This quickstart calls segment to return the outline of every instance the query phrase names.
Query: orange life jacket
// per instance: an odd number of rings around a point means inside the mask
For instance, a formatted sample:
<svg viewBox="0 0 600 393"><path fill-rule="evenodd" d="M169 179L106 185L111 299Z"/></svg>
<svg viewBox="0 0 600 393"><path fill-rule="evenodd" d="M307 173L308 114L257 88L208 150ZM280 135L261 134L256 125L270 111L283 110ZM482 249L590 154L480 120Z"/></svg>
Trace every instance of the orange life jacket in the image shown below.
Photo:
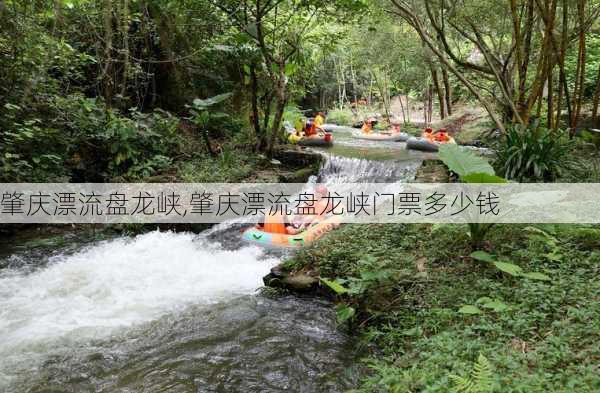
<svg viewBox="0 0 600 393"><path fill-rule="evenodd" d="M317 127L314 121L308 121L306 124L305 129L304 131L306 136L310 136L318 134L317 133Z"/></svg>
<svg viewBox="0 0 600 393"><path fill-rule="evenodd" d="M268 233L287 234L283 218L279 213L274 215L266 215L263 230Z"/></svg>
<svg viewBox="0 0 600 393"><path fill-rule="evenodd" d="M434 135L434 137L435 141L440 142L448 142L450 139L449 135L447 133L443 132L440 132Z"/></svg>

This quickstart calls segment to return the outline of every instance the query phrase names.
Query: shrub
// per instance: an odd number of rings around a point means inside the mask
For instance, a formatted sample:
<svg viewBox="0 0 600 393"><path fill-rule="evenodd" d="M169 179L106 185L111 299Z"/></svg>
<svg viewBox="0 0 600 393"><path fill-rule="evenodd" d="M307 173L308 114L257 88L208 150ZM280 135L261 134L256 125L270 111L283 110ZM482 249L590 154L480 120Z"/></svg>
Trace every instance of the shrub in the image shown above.
<svg viewBox="0 0 600 393"><path fill-rule="evenodd" d="M291 125L295 125L297 121L303 118L304 116L303 112L297 107L292 105L289 105L285 107L285 108L283 116L283 120L290 123Z"/></svg>
<svg viewBox="0 0 600 393"><path fill-rule="evenodd" d="M178 155L184 145L177 129L178 119L163 111L144 113L132 109L127 117L113 109L108 109L101 100L86 98L78 94L64 97L53 97L49 100L48 111L43 118L32 118L27 110L16 105L8 104L4 107L5 132L0 136L0 180L5 182L18 181L103 181L117 177L136 179L152 175L171 163L170 157Z"/></svg>
<svg viewBox="0 0 600 393"><path fill-rule="evenodd" d="M515 126L508 129L504 139L497 148L497 156L495 164L499 174L509 179L520 181L553 181L565 171L573 167L573 159L571 155L573 144L562 131L555 132L539 127L535 123L528 127Z"/></svg>
<svg viewBox="0 0 600 393"><path fill-rule="evenodd" d="M327 122L345 126L351 126L353 122L353 115L351 111L347 109L334 109L329 111L327 115Z"/></svg>

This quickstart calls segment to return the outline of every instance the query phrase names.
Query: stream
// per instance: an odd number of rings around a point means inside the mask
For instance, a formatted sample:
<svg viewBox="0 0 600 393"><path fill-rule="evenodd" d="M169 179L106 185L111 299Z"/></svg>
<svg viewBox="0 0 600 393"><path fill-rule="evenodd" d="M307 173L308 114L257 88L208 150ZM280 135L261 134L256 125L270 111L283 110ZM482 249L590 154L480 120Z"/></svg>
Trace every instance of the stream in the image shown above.
<svg viewBox="0 0 600 393"><path fill-rule="evenodd" d="M0 243L0 392L283 392L340 392L356 386L360 371L353 338L336 328L335 313L331 304L323 300L290 296L271 298L258 292L264 275L289 254L283 251L267 251L242 243L239 236L244 224L230 222L218 225L200 234L155 231L137 236L99 240L89 235L65 235L59 244ZM335 147L322 151L327 157L321 171L311 180L322 182L391 182L412 180L425 154L406 150L400 142L373 142L353 139L347 130L339 129L335 131Z"/></svg>

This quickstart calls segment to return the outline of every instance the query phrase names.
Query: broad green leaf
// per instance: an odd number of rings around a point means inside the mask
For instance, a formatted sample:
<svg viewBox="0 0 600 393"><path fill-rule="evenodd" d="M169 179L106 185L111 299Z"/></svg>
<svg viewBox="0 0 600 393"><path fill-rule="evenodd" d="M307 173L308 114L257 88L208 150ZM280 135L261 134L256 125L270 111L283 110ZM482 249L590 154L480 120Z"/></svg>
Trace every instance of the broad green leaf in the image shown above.
<svg viewBox="0 0 600 393"><path fill-rule="evenodd" d="M457 174L461 177L476 173L483 173L491 175L496 175L490 164L483 158L475 155L472 151L462 149L458 146L454 144L447 144L439 146L439 157L449 169Z"/></svg>
<svg viewBox="0 0 600 393"><path fill-rule="evenodd" d="M419 327L413 327L415 328L407 329L402 331L401 334L405 336L421 336L422 334L422 329Z"/></svg>
<svg viewBox="0 0 600 393"><path fill-rule="evenodd" d="M497 269L498 269L504 272L513 276L520 276L522 273L522 269L518 266L512 263L496 261L497 262L493 262Z"/></svg>
<svg viewBox="0 0 600 393"><path fill-rule="evenodd" d="M337 294L340 295L348 292L348 289L343 286L337 282L335 281L331 281L324 278L320 278L321 282L323 282L323 283Z"/></svg>
<svg viewBox="0 0 600 393"><path fill-rule="evenodd" d="M461 180L467 183L481 183L490 184L507 183L507 180L501 177L495 175L491 175L487 173L481 173L471 173L461 177Z"/></svg>
<svg viewBox="0 0 600 393"><path fill-rule="evenodd" d="M459 313L473 315L477 314L481 314L483 312L478 307L471 305L463 305L458 311Z"/></svg>
<svg viewBox="0 0 600 393"><path fill-rule="evenodd" d="M538 272L524 272L526 273L522 273L521 276L527 278L537 280L546 281L550 281L551 279L550 277L542 273Z"/></svg>
<svg viewBox="0 0 600 393"><path fill-rule="evenodd" d="M296 73L297 68L297 64L293 63L287 63L285 66L285 75L289 77Z"/></svg>
<svg viewBox="0 0 600 393"><path fill-rule="evenodd" d="M205 99L201 99L197 98L193 100L193 105L199 109L204 109L208 107L219 103L226 100L227 99L232 96L232 93L226 93Z"/></svg>
<svg viewBox="0 0 600 393"><path fill-rule="evenodd" d="M343 323L353 318L355 314L355 310L353 307L345 305L346 304L341 304L336 307L336 311L337 319L339 323Z"/></svg>
<svg viewBox="0 0 600 393"><path fill-rule="evenodd" d="M477 298L476 304L488 303L494 300L489 297L485 296L478 299Z"/></svg>
<svg viewBox="0 0 600 393"><path fill-rule="evenodd" d="M470 256L475 259L481 261L493 263L497 261L496 260L494 256L484 251L474 251Z"/></svg>
<svg viewBox="0 0 600 393"><path fill-rule="evenodd" d="M482 307L491 309L497 312L501 312L506 310L510 307L509 306L503 302L499 300L492 300L494 301L490 301L483 304Z"/></svg>

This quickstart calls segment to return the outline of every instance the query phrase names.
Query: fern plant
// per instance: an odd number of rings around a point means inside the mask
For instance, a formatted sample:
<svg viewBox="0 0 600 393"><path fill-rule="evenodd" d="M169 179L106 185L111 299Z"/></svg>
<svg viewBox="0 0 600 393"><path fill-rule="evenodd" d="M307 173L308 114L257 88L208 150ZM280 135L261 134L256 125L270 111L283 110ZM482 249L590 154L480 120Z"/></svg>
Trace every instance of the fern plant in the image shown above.
<svg viewBox="0 0 600 393"><path fill-rule="evenodd" d="M493 369L488 359L480 353L477 360L474 364L472 371L466 376L449 375L449 378L453 383L452 391L456 393L488 393L492 391L493 383Z"/></svg>

